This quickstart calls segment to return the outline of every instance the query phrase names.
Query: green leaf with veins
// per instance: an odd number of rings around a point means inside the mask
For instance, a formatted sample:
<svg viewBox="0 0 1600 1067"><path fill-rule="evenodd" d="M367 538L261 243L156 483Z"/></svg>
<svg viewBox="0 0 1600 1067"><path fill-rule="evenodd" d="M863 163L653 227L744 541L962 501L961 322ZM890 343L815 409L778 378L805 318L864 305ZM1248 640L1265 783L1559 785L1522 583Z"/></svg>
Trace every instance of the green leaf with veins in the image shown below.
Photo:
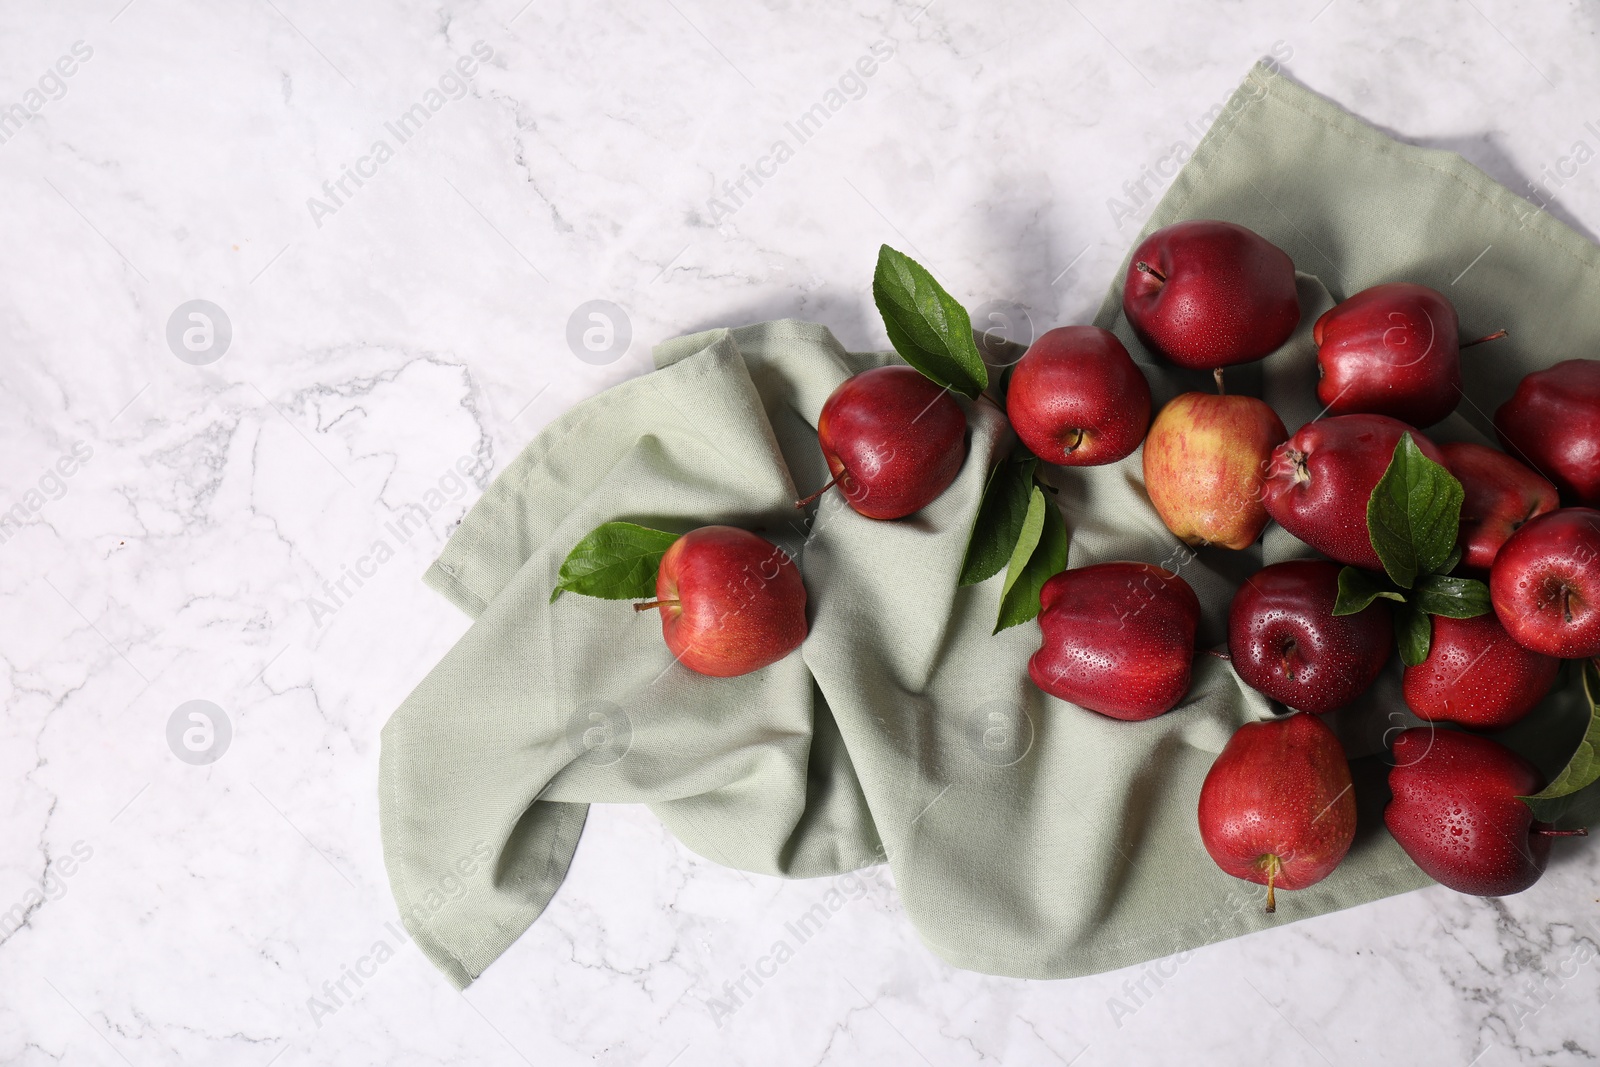
<svg viewBox="0 0 1600 1067"><path fill-rule="evenodd" d="M620 521L604 523L582 538L567 556L559 571L558 583L550 598L552 604L564 591L605 599L638 599L654 597L660 559L679 535Z"/></svg>
<svg viewBox="0 0 1600 1067"><path fill-rule="evenodd" d="M1369 497L1366 515L1371 543L1390 578L1402 589L1411 589L1417 576L1440 571L1455 551L1463 493L1462 485L1445 467L1424 455L1409 432L1398 440L1389 465Z"/></svg>
<svg viewBox="0 0 1600 1067"><path fill-rule="evenodd" d="M995 632L1033 620L1040 612L1040 591L1047 580L1067 567L1068 547L1064 517L1059 509L1036 484L1031 490L1026 520L1009 562Z"/></svg>
<svg viewBox="0 0 1600 1067"><path fill-rule="evenodd" d="M1432 618L1413 603L1404 603L1395 612L1396 633L1402 662L1407 666L1417 666L1426 660L1431 645L1432 631Z"/></svg>
<svg viewBox="0 0 1600 1067"><path fill-rule="evenodd" d="M975 398L989 385L988 371L977 346L968 313L918 262L884 244L881 248L873 282L874 299L894 349L909 364L937 384Z"/></svg>
<svg viewBox="0 0 1600 1067"><path fill-rule="evenodd" d="M1541 821L1554 822L1558 806L1546 803L1571 797L1600 780L1600 705L1596 701L1596 694L1600 692L1600 672L1594 659L1582 664L1582 681L1584 693L1590 709L1590 717L1585 734L1565 766L1543 790L1531 797L1523 797ZM1570 814L1571 802L1558 805L1562 813Z"/></svg>
<svg viewBox="0 0 1600 1067"><path fill-rule="evenodd" d="M1002 460L991 473L969 541L959 581L962 586L978 584L997 574L1006 567L1023 531L1029 508L1033 475L1037 465L1037 459L1030 456Z"/></svg>
<svg viewBox="0 0 1600 1067"><path fill-rule="evenodd" d="M1332 614L1338 616L1355 614L1365 609L1377 598L1385 598L1404 603L1407 598L1402 594L1384 587L1372 573L1352 566L1345 566L1339 573L1337 598Z"/></svg>
<svg viewBox="0 0 1600 1067"><path fill-rule="evenodd" d="M1488 586L1480 580L1437 574L1425 574L1417 579L1411 601L1421 610L1431 615L1461 619L1477 617L1489 611L1491 606Z"/></svg>

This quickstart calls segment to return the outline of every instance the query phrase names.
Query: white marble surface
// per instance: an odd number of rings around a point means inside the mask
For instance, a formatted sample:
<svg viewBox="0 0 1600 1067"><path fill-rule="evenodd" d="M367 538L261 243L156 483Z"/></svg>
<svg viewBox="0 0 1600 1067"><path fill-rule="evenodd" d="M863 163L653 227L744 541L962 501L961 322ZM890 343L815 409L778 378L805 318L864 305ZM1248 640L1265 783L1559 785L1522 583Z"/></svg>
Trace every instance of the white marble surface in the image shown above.
<svg viewBox="0 0 1600 1067"><path fill-rule="evenodd" d="M953 971L921 948L887 881L871 882L728 1020L707 1009L829 885L743 876L688 855L642 809L595 808L570 878L543 919L463 997L395 934L375 823L376 740L388 712L466 627L417 577L490 475L566 406L645 369L650 342L695 328L789 315L823 320L851 347L884 344L866 289L880 240L918 253L966 301L1018 300L1041 327L1087 319L1146 207L1119 227L1107 202L1184 141L1259 56L1276 52L1292 75L1408 140L1456 149L1517 189L1539 177L1553 213L1600 232L1600 175L1564 160L1579 139L1600 147L1599 12L1578 0L980 2L736 6L699 0L311 4L300 0L106 2L0 8L0 103L38 110L0 145L0 331L0 504L26 521L0 532L5 717L0 720L0 914L22 904L26 925L0 931L0 1061L9 1064L920 1064L1583 1064L1600 1055L1596 848L1566 848L1537 888L1501 902L1430 890L1096 979L1027 983ZM568 351L567 318L592 298L625 307L634 342L620 360L593 366ZM776 139L881 40L894 52L790 159L762 162ZM167 319L191 298L223 308L233 337L220 361L191 366L168 349ZM167 742L174 709L197 698L220 706L234 736L214 763L182 763ZM438 109L404 145L385 127L445 79ZM715 223L710 198L759 163L772 175ZM384 524L414 501L430 512L429 528L402 541ZM356 966L368 972L329 1016L309 1004ZM449 73L476 45L487 58L457 95ZM334 603L324 587L358 564L371 574ZM365 173L334 200L321 189L349 166ZM486 444L469 484L451 471ZM381 538L390 552L376 567L360 563ZM392 157L360 162L382 138Z"/></svg>

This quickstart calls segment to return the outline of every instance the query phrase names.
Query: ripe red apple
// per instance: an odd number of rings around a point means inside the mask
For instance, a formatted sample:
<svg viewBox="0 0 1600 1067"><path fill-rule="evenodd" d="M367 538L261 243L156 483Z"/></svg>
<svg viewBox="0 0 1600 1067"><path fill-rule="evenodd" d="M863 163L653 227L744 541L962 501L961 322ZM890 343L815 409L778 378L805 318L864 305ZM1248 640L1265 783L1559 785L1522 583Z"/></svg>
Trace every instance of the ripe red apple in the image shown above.
<svg viewBox="0 0 1600 1067"><path fill-rule="evenodd" d="M896 519L915 513L937 498L954 480L963 465L967 451L965 414L949 393L910 366L887 366L858 373L841 384L826 400L817 424L819 443L834 479L825 487L838 484L852 507L860 514L873 519Z"/></svg>
<svg viewBox="0 0 1600 1067"><path fill-rule="evenodd" d="M1528 520L1558 508L1558 492L1548 481L1509 455L1488 447L1471 443L1445 443L1438 446L1447 467L1463 486L1464 496L1460 520L1459 544L1462 551L1462 564L1469 569L1487 572L1500 548L1508 538Z"/></svg>
<svg viewBox="0 0 1600 1067"><path fill-rule="evenodd" d="M654 602L635 605L636 609L659 608L665 643L681 664L699 673L721 678L747 674L782 659L801 644L807 634L806 591L797 566L785 551L750 531L719 525L694 529L673 542L660 560Z"/></svg>
<svg viewBox="0 0 1600 1067"><path fill-rule="evenodd" d="M1571 359L1523 377L1512 397L1497 410L1493 419L1500 439L1507 451L1524 459L1559 488L1566 502L1588 506L1600 506L1600 360Z"/></svg>
<svg viewBox="0 0 1600 1067"><path fill-rule="evenodd" d="M1275 889L1297 890L1315 884L1331 873L1348 851L1354 837L1357 813L1352 778L1342 745L1332 731L1314 715L1299 713L1278 719L1244 724L1235 732L1207 774L1199 798L1198 819L1203 845L1223 872L1268 887L1266 911L1275 911Z"/></svg>
<svg viewBox="0 0 1600 1067"><path fill-rule="evenodd" d="M1515 641L1536 652L1562 658L1589 658L1600 654L1600 511L1587 508L1565 508L1532 518L1507 540L1497 555L1490 573L1490 597L1500 622Z"/></svg>
<svg viewBox="0 0 1600 1067"><path fill-rule="evenodd" d="M1386 470L1401 436L1409 432L1422 454L1439 463L1443 458L1437 447L1413 427L1383 415L1357 414L1320 419L1307 424L1273 452L1264 491L1264 504L1269 515L1294 536L1329 557L1351 565L1381 571L1383 566L1371 544L1367 524L1367 504L1372 491Z"/></svg>
<svg viewBox="0 0 1600 1067"><path fill-rule="evenodd" d="M1442 293L1422 285L1401 282L1382 284L1363 290L1323 314L1313 326L1313 340L1318 346L1319 381L1316 393L1330 415L1376 412L1421 427L1440 421L1455 409L1461 395L1458 317L1452 304Z"/></svg>
<svg viewBox="0 0 1600 1067"><path fill-rule="evenodd" d="M1431 878L1458 892L1484 896L1501 896L1524 891L1544 873L1552 836L1569 836L1536 821L1530 808L1518 797L1535 795L1543 786L1543 779L1533 765L1509 749L1485 737L1421 726L1401 732L1393 747L1396 764L1388 775L1393 798L1383 813L1387 827L1409 857Z"/></svg>
<svg viewBox="0 0 1600 1067"><path fill-rule="evenodd" d="M1258 571L1237 590L1229 612L1229 652L1234 668L1243 681L1271 698L1296 709L1320 714L1343 706L1360 696L1376 679L1395 648L1390 610L1380 598L1356 614L1336 616L1332 613L1337 598L1339 565L1322 560L1295 560L1273 564Z"/></svg>
<svg viewBox="0 0 1600 1067"><path fill-rule="evenodd" d="M1184 393L1163 407L1150 428L1143 450L1144 485L1156 510L1170 530L1190 545L1214 544L1233 549L1244 549L1256 540L1269 519L1261 499L1264 471L1274 448L1288 438L1282 422L1269 406L1255 397Z"/></svg>
<svg viewBox="0 0 1600 1067"><path fill-rule="evenodd" d="M1151 395L1147 381L1114 333L1092 326L1068 326L1049 330L1032 344L1012 372L1006 395L1007 414L1017 435L1034 454L1049 463L1070 466L1102 465L1122 459L1137 448L1150 421Z"/></svg>
<svg viewBox="0 0 1600 1067"><path fill-rule="evenodd" d="M1191 220L1160 228L1144 240L1133 254L1125 281L1123 308L1128 321L1144 345L1186 369L1212 369L1261 359L1279 348L1293 332L1300 319L1294 264L1287 254L1248 228L1223 221Z"/></svg>
<svg viewBox="0 0 1600 1067"><path fill-rule="evenodd" d="M1041 591L1041 647L1029 660L1029 675L1044 692L1115 719L1146 720L1173 708L1189 689L1200 608L1197 596L1183 578L1154 565L1138 562L1109 562L1065 571L1047 580Z"/></svg>
<svg viewBox="0 0 1600 1067"><path fill-rule="evenodd" d="M1405 702L1415 714L1427 721L1451 722L1476 729L1495 730L1508 727L1525 717L1549 692L1556 679L1561 660L1526 649L1510 637L1492 611L1473 618L1457 619L1441 616L1433 617L1430 650L1424 662L1404 669L1403 691Z"/></svg>

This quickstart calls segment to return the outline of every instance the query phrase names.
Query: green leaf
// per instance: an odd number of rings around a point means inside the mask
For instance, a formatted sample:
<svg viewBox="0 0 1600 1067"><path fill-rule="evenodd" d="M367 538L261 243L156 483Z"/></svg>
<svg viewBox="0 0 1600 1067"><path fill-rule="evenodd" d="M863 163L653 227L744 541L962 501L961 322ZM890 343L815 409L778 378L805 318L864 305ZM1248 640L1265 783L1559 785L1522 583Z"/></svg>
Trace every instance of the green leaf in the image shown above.
<svg viewBox="0 0 1600 1067"><path fill-rule="evenodd" d="M1462 485L1446 468L1424 455L1408 432L1397 443L1389 465L1369 497L1367 515L1369 534L1374 548L1390 578L1401 588L1410 589L1418 575L1440 571L1450 558L1456 544L1463 493Z"/></svg>
<svg viewBox="0 0 1600 1067"><path fill-rule="evenodd" d="M1422 611L1432 615L1440 615L1458 619L1477 617L1489 611L1491 607L1489 588L1480 580L1436 574L1426 574L1417 579L1412 602Z"/></svg>
<svg viewBox="0 0 1600 1067"><path fill-rule="evenodd" d="M1332 615L1339 616L1355 614L1365 609L1376 599L1381 597L1404 603L1406 598L1398 592L1387 589L1369 572L1352 566L1346 566L1340 572L1338 582L1338 593Z"/></svg>
<svg viewBox="0 0 1600 1067"><path fill-rule="evenodd" d="M1022 532L1030 501L1030 489L1037 459L1029 457L1004 460L991 473L969 541L959 582L963 586L978 584L997 574L1006 566Z"/></svg>
<svg viewBox="0 0 1600 1067"><path fill-rule="evenodd" d="M657 573L661 557L680 536L625 522L607 522L590 532L571 551L560 568L557 586L550 597L552 603L565 591L605 599L636 599L654 597Z"/></svg>
<svg viewBox="0 0 1600 1067"><path fill-rule="evenodd" d="M1009 566L994 633L1033 620L1040 611L1040 591L1047 580L1067 567L1068 545L1064 518L1059 508L1049 500L1038 486L1033 486L1030 496L1027 517Z"/></svg>
<svg viewBox="0 0 1600 1067"><path fill-rule="evenodd" d="M903 254L885 245L881 246L873 282L873 297L885 324L891 344L906 362L936 383L975 398L988 386L988 372L973 336L969 315L962 305L949 295L926 269Z"/></svg>
<svg viewBox="0 0 1600 1067"><path fill-rule="evenodd" d="M1041 489L1031 484L1028 488L1028 501L1023 523L1008 558L1007 572L1002 592L1002 600L1009 593L1018 580L1039 543L1044 527L1047 502Z"/></svg>
<svg viewBox="0 0 1600 1067"><path fill-rule="evenodd" d="M1529 801L1537 816L1541 808L1532 802L1554 800L1572 795L1600 780L1600 706L1596 703L1595 694L1600 691L1600 672L1594 660L1584 662L1582 676L1585 696L1590 706L1591 716L1584 736L1563 770L1540 792L1532 797L1520 798Z"/></svg>
<svg viewBox="0 0 1600 1067"><path fill-rule="evenodd" d="M1408 666L1418 666L1426 660L1431 643L1432 621L1430 616L1412 603L1405 603L1397 610L1395 621L1400 654L1403 663Z"/></svg>
<svg viewBox="0 0 1600 1067"><path fill-rule="evenodd" d="M1582 828L1600 824L1600 781L1570 794L1555 799L1521 798L1532 810L1536 820L1566 829Z"/></svg>

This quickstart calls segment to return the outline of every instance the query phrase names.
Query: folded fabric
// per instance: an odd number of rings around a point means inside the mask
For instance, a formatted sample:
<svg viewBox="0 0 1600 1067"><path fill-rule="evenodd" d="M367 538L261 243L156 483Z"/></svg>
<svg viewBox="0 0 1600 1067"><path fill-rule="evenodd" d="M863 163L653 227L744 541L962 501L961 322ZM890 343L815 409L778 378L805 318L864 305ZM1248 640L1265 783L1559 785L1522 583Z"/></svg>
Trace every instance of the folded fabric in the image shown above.
<svg viewBox="0 0 1600 1067"><path fill-rule="evenodd" d="M989 466L1012 444L1003 415L989 402L967 403L971 451L957 481L926 510L897 523L863 519L831 493L809 521L792 504L827 478L813 427L826 397L848 375L896 357L845 352L822 325L785 321L681 337L656 349L657 371L609 390L559 417L506 468L468 515L425 579L475 622L394 714L382 733L380 808L385 859L401 916L420 948L461 987L471 982L537 918L562 883L591 802L646 803L690 850L732 868L791 877L821 877L887 861L909 917L930 949L957 966L1013 977L1065 977L1111 969L1429 884L1382 828L1384 738L1408 723L1394 667L1357 706L1331 717L1354 758L1361 826L1347 860L1322 884L1279 895L1276 915L1264 912L1261 888L1225 876L1206 855L1196 830L1196 800L1207 768L1238 725L1273 712L1219 657L1199 656L1191 693L1173 712L1143 723L1118 722L1043 695L1025 673L1040 636L1032 623L992 635L1001 579L958 589L958 574ZM1597 248L1453 155L1401 145L1263 66L1248 76L1147 223L1145 232L1187 217L1244 223L1286 250L1299 266L1302 324L1287 346L1258 365L1229 370L1230 388L1262 394L1292 430L1318 414L1312 322L1335 301L1382 280L1416 280L1450 294L1469 337L1508 327L1510 340L1470 350L1461 412L1430 432L1437 440L1482 439L1488 415L1529 369L1600 351ZM702 678L672 661L655 614L570 594L550 602L561 560L584 533L614 519L677 531L720 522L756 530L797 557L808 591L811 633L798 653L744 678ZM1117 465L1051 471L1070 534L1070 566L1123 558L1164 564L1187 578L1204 604L1201 644L1221 646L1233 589L1262 563L1311 553L1277 527L1249 551L1187 550L1148 504L1138 452ZM1583 710L1564 692L1509 739L1550 771L1576 742ZM1158 403L1210 381L1157 360L1139 345L1121 314L1121 272L1095 322L1118 333L1150 379Z"/></svg>

